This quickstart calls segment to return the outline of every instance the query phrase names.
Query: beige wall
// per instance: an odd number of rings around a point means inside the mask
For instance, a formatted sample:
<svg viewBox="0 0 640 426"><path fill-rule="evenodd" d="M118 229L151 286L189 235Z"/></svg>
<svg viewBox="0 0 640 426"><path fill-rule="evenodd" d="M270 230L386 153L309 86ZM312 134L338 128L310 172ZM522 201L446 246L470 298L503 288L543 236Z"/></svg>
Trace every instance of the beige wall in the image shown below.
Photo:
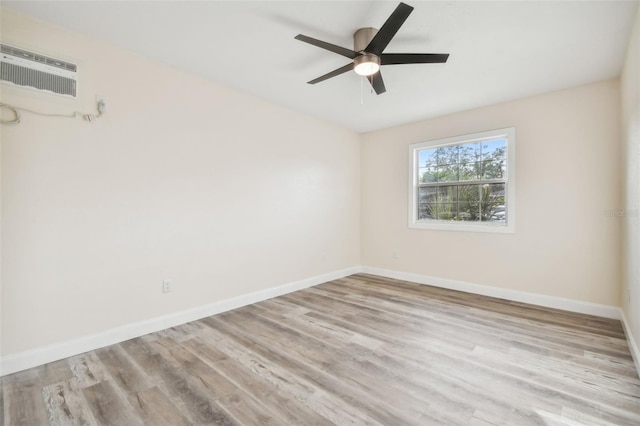
<svg viewBox="0 0 640 426"><path fill-rule="evenodd" d="M366 266L608 305L619 305L621 218L608 216L607 211L621 209L619 158L619 86L617 81L607 81L446 116L371 133L363 136L361 167L362 195L361 262ZM408 144L511 126L516 128L516 234L499 234L409 229L407 225L407 178Z"/></svg>
<svg viewBox="0 0 640 426"><path fill-rule="evenodd" d="M621 113L624 171L624 185L625 189L624 202L623 272L623 284L620 304L623 308L636 343L640 343L640 82L640 8L637 13L633 31L629 44L621 81Z"/></svg>
<svg viewBox="0 0 640 426"><path fill-rule="evenodd" d="M359 135L256 99L84 37L4 10L2 16L2 41L79 61L81 99L73 101L2 86L2 102L47 112L94 110L96 94L108 98L108 114L92 124L72 119L42 117L24 113L21 125L2 127L2 355L7 355L78 337L353 266L359 264ZM173 281L174 292L162 294L161 281L167 277Z"/></svg>

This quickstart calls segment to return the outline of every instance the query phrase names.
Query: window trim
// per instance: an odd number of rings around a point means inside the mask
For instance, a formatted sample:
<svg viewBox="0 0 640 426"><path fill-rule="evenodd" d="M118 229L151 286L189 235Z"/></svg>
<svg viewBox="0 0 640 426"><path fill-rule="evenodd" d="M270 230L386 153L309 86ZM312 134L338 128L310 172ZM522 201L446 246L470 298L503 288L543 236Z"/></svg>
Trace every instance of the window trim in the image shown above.
<svg viewBox="0 0 640 426"><path fill-rule="evenodd" d="M408 224L408 228L419 229L476 232L507 233L515 233L516 204L515 199L515 127L499 129L415 143L409 145ZM506 194L506 203L505 208L507 221L505 225L487 222L462 222L439 220L419 221L417 217L418 213L417 205L418 177L418 151L427 148L434 148L451 145L477 142L483 140L491 140L505 137L507 141Z"/></svg>

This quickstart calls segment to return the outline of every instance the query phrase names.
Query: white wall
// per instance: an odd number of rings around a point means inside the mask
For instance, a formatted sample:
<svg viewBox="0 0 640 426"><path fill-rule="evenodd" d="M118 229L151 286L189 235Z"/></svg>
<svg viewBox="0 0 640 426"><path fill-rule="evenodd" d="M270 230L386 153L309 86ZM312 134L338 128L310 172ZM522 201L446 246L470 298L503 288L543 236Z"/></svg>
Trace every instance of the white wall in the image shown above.
<svg viewBox="0 0 640 426"><path fill-rule="evenodd" d="M41 117L24 112L21 125L2 127L2 356L6 356L133 323L357 265L359 261L359 135L242 94L85 37L2 10L2 41L80 62L80 98L77 102L2 85L2 102L45 112L65 113L75 110L94 110L96 94L107 97L109 112L93 124L74 119ZM161 280L172 279L174 292L161 294Z"/></svg>
<svg viewBox="0 0 640 426"><path fill-rule="evenodd" d="M629 44L624 68L621 79L621 106L622 140L624 160L624 214L623 257L623 284L620 303L624 310L626 319L636 343L640 343L640 82L640 8L637 13L633 31Z"/></svg>
<svg viewBox="0 0 640 426"><path fill-rule="evenodd" d="M619 143L619 84L615 80L542 95L374 132L363 136L361 167L362 192L361 257L364 266L402 272L607 305L619 305L621 218L606 215L607 211L621 209ZM516 128L516 203L517 217L515 234L499 234L407 229L407 181L408 145L412 143L506 127Z"/></svg>

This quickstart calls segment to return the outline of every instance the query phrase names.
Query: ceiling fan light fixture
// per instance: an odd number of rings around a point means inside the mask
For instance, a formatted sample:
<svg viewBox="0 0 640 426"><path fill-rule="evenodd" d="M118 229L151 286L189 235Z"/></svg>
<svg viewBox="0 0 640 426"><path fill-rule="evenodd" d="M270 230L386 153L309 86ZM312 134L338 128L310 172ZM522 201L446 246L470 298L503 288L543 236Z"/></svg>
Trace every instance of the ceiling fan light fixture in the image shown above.
<svg viewBox="0 0 640 426"><path fill-rule="evenodd" d="M374 74L378 72L380 68L380 58L372 54L366 53L354 59L354 71L358 74L364 76L369 76Z"/></svg>

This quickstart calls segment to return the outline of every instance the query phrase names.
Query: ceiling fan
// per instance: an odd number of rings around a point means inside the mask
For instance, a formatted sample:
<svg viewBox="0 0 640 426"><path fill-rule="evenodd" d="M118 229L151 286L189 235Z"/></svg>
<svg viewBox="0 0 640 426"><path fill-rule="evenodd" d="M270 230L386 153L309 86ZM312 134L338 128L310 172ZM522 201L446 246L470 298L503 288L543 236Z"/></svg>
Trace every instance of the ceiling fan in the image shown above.
<svg viewBox="0 0 640 426"><path fill-rule="evenodd" d="M386 90L379 66L386 65L432 63L446 63L449 54L390 53L382 53L411 13L414 8L401 2L379 30L374 28L361 28L354 33L354 49L352 50L300 34L295 37L296 39L333 52L353 60L352 62L346 65L308 82L308 84L315 84L344 73L353 70L358 74L366 77L378 95L384 93Z"/></svg>

